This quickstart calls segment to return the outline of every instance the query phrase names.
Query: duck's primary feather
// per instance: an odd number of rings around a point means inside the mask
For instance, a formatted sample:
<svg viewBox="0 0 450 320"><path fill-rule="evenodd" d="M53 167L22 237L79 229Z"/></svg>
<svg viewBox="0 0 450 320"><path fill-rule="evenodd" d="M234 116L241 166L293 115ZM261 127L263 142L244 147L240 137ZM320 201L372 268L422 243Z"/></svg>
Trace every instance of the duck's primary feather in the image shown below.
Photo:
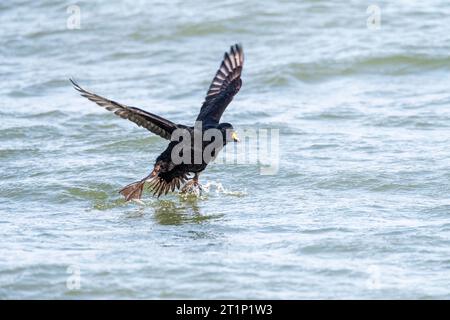
<svg viewBox="0 0 450 320"><path fill-rule="evenodd" d="M138 108L125 105L103 97L88 91L79 86L74 80L70 79L75 89L80 92L82 96L94 102L98 105L114 113L122 118L127 119L137 124L137 125L145 128L153 133L158 135L170 141L172 132L180 126L164 118Z"/></svg>
<svg viewBox="0 0 450 320"><path fill-rule="evenodd" d="M238 44L231 47L230 52L225 53L223 60L207 92L207 94L196 121L202 121L206 122L219 123L221 117L226 108L233 98L238 92L242 84L241 78L241 74L244 61L244 56L242 46Z"/></svg>

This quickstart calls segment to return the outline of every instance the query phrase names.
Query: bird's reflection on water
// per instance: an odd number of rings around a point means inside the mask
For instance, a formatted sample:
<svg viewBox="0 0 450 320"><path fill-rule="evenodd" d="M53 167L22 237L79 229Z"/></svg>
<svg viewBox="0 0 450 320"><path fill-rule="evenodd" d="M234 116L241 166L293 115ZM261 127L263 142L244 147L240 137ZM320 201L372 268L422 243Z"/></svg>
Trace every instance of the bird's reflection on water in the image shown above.
<svg viewBox="0 0 450 320"><path fill-rule="evenodd" d="M173 201L169 200L162 200L157 202L154 208L154 217L156 221L160 224L165 225L179 225L187 222L185 220L192 220L196 217L200 215L199 209L197 204L192 205L188 206L182 204L178 204Z"/></svg>
<svg viewBox="0 0 450 320"><path fill-rule="evenodd" d="M201 223L207 220L220 218L223 215L210 215L202 211L199 202L199 198L196 196L181 196L180 194L179 199L169 200L166 199L162 200L158 200L148 203L143 203L136 208L125 213L126 218L137 218L142 217L150 213L150 208L155 209L152 213L154 220L161 225L180 225L194 223Z"/></svg>

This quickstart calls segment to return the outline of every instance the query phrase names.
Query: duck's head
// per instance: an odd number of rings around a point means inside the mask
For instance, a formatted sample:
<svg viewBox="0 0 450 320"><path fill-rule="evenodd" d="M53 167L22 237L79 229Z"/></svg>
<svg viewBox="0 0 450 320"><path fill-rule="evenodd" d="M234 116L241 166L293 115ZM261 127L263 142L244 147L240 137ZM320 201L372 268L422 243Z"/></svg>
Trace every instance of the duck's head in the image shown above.
<svg viewBox="0 0 450 320"><path fill-rule="evenodd" d="M229 142L238 142L240 141L236 132L233 127L230 123L220 123L218 127L219 131L220 129L223 135L225 144L226 143Z"/></svg>

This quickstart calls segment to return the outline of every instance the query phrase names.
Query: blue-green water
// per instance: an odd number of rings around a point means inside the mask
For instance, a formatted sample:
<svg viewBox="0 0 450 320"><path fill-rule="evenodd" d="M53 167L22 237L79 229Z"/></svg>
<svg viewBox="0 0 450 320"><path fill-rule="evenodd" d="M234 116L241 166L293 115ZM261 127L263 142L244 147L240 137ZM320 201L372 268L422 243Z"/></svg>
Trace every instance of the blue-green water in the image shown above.
<svg viewBox="0 0 450 320"><path fill-rule="evenodd" d="M368 1L223 1L217 2L181 1L157 2L131 1L77 1L81 14L80 29L67 29L67 1L2 1L0 9L0 298L57 298L62 299L121 298L450 298L450 7L447 1L377 1L382 18L379 31L366 27ZM242 89L222 118L237 128L271 128L280 130L280 169L276 175L260 175L257 164L240 165L218 164L207 168L200 181L213 186L202 198L185 199L175 194L156 200L146 193L143 205L123 202L117 192L121 187L148 174L157 155L165 148L166 142L129 122L112 115L77 95L67 80L71 76L98 94L154 112L179 123L192 124L224 51L233 43L242 42L246 56Z"/></svg>

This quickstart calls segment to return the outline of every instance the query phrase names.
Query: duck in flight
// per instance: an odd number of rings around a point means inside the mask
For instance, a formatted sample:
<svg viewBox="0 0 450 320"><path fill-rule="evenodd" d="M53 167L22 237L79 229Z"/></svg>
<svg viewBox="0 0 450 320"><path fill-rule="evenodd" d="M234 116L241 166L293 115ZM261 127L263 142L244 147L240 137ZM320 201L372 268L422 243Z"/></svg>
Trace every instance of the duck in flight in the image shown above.
<svg viewBox="0 0 450 320"><path fill-rule="evenodd" d="M148 183L154 195L158 197L171 191L177 190L188 191L196 187L201 188L198 181L199 174L205 169L209 162L217 156L217 152L228 142L235 142L239 141L232 125L228 123L220 123L221 116L230 102L238 92L242 84L241 75L244 59L242 45L236 44L231 47L230 51L225 53L223 60L213 79L196 120L196 126L188 126L174 123L162 117L135 107L128 106L100 96L84 89L71 79L70 80L76 90L80 92L82 96L123 118L131 121L157 135L170 141L166 149L157 157L152 172L144 178L128 185L118 192L124 196L126 201L141 199L144 184ZM174 154L182 156L186 149L182 150L181 153L174 151L180 143L179 139L173 139L173 135L179 130L183 130L188 133L188 138L192 137L194 142L188 144L190 156L184 157L189 161L175 161ZM200 128L202 136L208 130L213 129L220 134L219 139L213 139L199 143L195 143L195 134ZM203 151L214 142L219 143L218 148L212 150L211 158L206 159L202 157L201 161L194 161L194 155L199 152L203 155ZM192 178L188 177L193 174Z"/></svg>

